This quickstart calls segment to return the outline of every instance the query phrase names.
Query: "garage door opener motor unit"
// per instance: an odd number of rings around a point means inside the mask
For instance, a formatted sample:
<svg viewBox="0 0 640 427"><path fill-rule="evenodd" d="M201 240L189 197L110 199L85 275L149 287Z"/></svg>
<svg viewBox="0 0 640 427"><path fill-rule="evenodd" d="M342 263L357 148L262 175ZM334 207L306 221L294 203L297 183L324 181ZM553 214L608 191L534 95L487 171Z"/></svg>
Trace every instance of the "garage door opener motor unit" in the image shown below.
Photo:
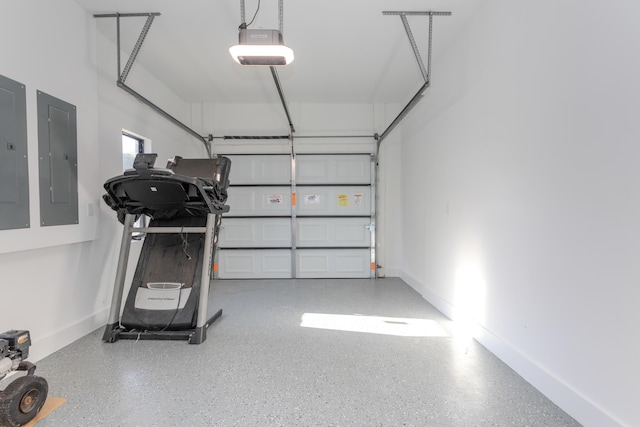
<svg viewBox="0 0 640 427"><path fill-rule="evenodd" d="M166 169L154 168L157 154L138 154L134 162L134 168L106 181L104 200L115 211L124 228L111 308L103 340L112 343L120 339L145 339L186 340L196 345L206 340L206 330L222 313L221 309L209 318L207 312L209 284L222 213L229 211L229 206L225 205L231 161L225 157L209 159L184 159L178 156L170 160ZM135 231L146 233L129 293L120 317L120 309L132 236ZM152 218L148 227L134 227L134 222L141 214Z"/></svg>

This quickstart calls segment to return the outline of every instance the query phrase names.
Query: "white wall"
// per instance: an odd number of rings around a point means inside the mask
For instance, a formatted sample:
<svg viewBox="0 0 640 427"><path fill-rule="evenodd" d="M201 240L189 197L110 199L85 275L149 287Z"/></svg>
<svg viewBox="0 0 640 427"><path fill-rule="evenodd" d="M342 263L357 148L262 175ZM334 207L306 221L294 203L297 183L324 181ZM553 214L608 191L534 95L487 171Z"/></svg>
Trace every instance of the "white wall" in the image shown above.
<svg viewBox="0 0 640 427"><path fill-rule="evenodd" d="M101 308L93 296L95 281L90 266L94 259L95 240L97 236L99 195L96 190L98 162L97 150L98 100L95 68L94 33L87 28L85 12L73 1L50 2L41 0L28 2L16 1L4 2L2 13L5 18L0 29L3 57L0 74L26 84L29 182L31 227L27 229L0 231L0 274L2 278L0 304L0 329L30 329L34 343L31 359L35 360L68 343L90 330L96 324L89 320ZM37 110L36 93L37 89L75 105L77 114L79 225L40 227L39 207ZM88 216L88 204L93 204L94 216Z"/></svg>
<svg viewBox="0 0 640 427"><path fill-rule="evenodd" d="M159 153L157 165L164 165L167 159L175 154L185 157L201 157L205 155L204 146L116 86L116 46L96 31L96 26L105 25L114 30L113 22L98 22L73 0L51 1L41 0L26 2L14 0L3 3L3 14L8 17L0 28L0 36L4 41L0 74L26 84L30 190L31 229L0 231L0 273L2 277L0 304L0 329L30 329L33 338L30 360L36 361L106 323L122 230L113 213L101 200L103 181L122 172L121 131L127 129L151 139L153 151ZM37 149L36 90L41 90L77 106L78 139L79 201L80 224L71 226L39 227ZM127 83L189 126L192 107L143 69L134 66ZM87 206L92 203L95 213L89 217Z"/></svg>
<svg viewBox="0 0 640 427"><path fill-rule="evenodd" d="M17 0L3 3L3 16L7 17L0 28L3 60L0 64L0 74L24 84L26 95L29 185L30 228L26 229L0 231L0 253L92 240L96 238L97 217L88 215L88 204L96 211L98 200L92 190L97 180L89 174L98 166L97 152L93 149L97 143L97 82L95 72L95 52L91 49L96 38L87 30L84 11L72 2L65 1L60 6L41 1L28 5ZM78 173L83 179L78 180L79 225L40 227L38 154L37 91L41 91L76 106L77 122L77 137ZM33 13L36 6L41 8L38 13ZM75 22L75 25L66 25L67 22Z"/></svg>
<svg viewBox="0 0 640 427"><path fill-rule="evenodd" d="M401 224L404 253L398 264L402 277L448 315L480 323L475 337L585 426L640 425L637 399L640 394L640 346L637 341L640 264L640 199L637 192L640 179L640 129L637 125L640 94L640 56L636 54L640 41L637 25L640 3L620 0L605 4L578 0L525 2L486 0L462 32L434 58L432 86L427 96L409 116L402 129L402 208L396 221Z"/></svg>

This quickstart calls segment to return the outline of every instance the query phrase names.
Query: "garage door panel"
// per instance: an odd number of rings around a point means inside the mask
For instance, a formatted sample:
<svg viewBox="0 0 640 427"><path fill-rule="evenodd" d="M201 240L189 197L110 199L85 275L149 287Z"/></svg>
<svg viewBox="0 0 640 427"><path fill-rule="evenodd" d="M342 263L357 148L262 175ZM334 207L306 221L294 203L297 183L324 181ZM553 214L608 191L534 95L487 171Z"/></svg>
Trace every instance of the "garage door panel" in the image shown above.
<svg viewBox="0 0 640 427"><path fill-rule="evenodd" d="M367 153L362 155L298 155L296 158L296 182L299 184L369 184L371 181L371 156Z"/></svg>
<svg viewBox="0 0 640 427"><path fill-rule="evenodd" d="M299 203L298 201L298 216L371 216L370 190L370 186L299 186L297 190Z"/></svg>
<svg viewBox="0 0 640 427"><path fill-rule="evenodd" d="M224 218L220 230L218 244L219 248L284 247L291 248L291 223L289 218Z"/></svg>
<svg viewBox="0 0 640 427"><path fill-rule="evenodd" d="M263 273L265 273L271 277L279 276L280 277L291 277L291 251L267 251L259 255L262 264L261 269Z"/></svg>
<svg viewBox="0 0 640 427"><path fill-rule="evenodd" d="M230 210L226 217L247 216L287 216L291 214L291 191L290 187L278 186L268 186L264 187L229 187L227 204L230 206Z"/></svg>
<svg viewBox="0 0 640 427"><path fill-rule="evenodd" d="M230 185L259 185L290 184L291 180L291 160L289 155L229 155L233 166L230 172Z"/></svg>
<svg viewBox="0 0 640 427"><path fill-rule="evenodd" d="M369 278L371 265L371 252L367 249L298 249L296 252L296 277L301 278Z"/></svg>
<svg viewBox="0 0 640 427"><path fill-rule="evenodd" d="M223 279L243 279L266 278L291 278L291 250L285 249L219 249L218 254L218 278Z"/></svg>
<svg viewBox="0 0 640 427"><path fill-rule="evenodd" d="M370 222L370 218L306 218L302 217L298 219L296 227L296 247L369 247L371 240L371 233L369 229Z"/></svg>

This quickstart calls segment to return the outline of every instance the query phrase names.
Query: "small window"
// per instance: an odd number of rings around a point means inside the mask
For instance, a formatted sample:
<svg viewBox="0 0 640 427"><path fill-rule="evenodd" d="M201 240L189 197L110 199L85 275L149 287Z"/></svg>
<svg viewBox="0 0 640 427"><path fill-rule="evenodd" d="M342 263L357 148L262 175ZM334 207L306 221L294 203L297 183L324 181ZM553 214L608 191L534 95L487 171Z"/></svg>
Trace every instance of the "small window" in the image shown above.
<svg viewBox="0 0 640 427"><path fill-rule="evenodd" d="M123 171L133 168L133 165L136 155L144 153L146 148L150 151L150 147L147 146L151 143L146 139L147 147L145 147L145 139L123 130L122 135L122 149ZM147 224L146 216L141 215L135 223L133 227L145 227ZM140 232L132 233L132 240L140 240L144 237L144 233Z"/></svg>
<svg viewBox="0 0 640 427"><path fill-rule="evenodd" d="M122 142L123 164L123 170L132 169L134 160L137 154L144 153L145 143L144 139L134 136L126 132L122 132Z"/></svg>

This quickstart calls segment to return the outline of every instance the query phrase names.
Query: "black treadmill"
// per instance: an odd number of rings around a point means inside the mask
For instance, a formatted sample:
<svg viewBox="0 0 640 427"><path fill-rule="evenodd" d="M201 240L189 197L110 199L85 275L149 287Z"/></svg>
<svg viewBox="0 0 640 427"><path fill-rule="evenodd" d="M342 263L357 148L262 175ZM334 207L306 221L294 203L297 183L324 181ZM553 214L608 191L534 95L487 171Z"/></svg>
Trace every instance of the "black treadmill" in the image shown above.
<svg viewBox="0 0 640 427"><path fill-rule="evenodd" d="M164 169L153 167L158 154L137 154L133 168L105 182L103 199L117 214L118 219L124 226L110 314L102 340L110 343L122 339L188 340L192 344L202 343L206 338L206 330L222 313L221 309L208 318L207 307L213 261L222 214L230 209L225 205L231 161L225 157L209 159L184 159L178 156L170 160ZM129 293L121 314L121 304L132 235L141 232L146 233ZM147 227L135 227L134 223L143 214L151 219Z"/></svg>

